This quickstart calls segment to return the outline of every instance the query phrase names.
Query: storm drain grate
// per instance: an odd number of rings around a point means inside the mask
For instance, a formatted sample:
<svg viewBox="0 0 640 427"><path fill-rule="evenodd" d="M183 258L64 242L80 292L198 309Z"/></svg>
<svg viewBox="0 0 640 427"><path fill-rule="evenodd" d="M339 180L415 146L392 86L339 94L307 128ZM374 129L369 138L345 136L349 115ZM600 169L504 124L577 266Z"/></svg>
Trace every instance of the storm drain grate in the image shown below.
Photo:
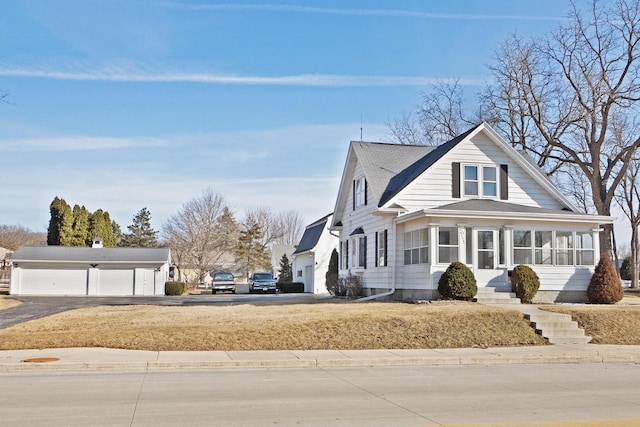
<svg viewBox="0 0 640 427"><path fill-rule="evenodd" d="M61 359L54 357L33 357L35 358L30 358L23 360L23 362L30 363L42 363L59 361Z"/></svg>

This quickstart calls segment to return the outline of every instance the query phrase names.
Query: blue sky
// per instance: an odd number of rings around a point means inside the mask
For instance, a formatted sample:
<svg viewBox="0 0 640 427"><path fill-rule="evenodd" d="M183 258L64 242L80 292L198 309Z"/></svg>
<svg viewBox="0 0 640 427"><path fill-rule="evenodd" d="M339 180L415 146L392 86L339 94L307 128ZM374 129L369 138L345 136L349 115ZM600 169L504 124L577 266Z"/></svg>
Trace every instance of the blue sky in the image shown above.
<svg viewBox="0 0 640 427"><path fill-rule="evenodd" d="M0 224L19 224L45 232L49 218L48 206L56 195L90 210L105 209L126 230L134 214L144 206L150 210L155 230L183 203L209 187L222 194L240 219L245 209L264 205L276 211L297 210L308 224L333 210L349 140L359 140L362 122L364 141L389 141L387 121L413 109L423 91L435 82L458 77L471 96L490 76L486 68L499 44L511 33L536 37L560 25L570 6L569 0L505 1L314 1L250 2L109 0L4 1L0 18L0 89L10 94L0 107Z"/></svg>

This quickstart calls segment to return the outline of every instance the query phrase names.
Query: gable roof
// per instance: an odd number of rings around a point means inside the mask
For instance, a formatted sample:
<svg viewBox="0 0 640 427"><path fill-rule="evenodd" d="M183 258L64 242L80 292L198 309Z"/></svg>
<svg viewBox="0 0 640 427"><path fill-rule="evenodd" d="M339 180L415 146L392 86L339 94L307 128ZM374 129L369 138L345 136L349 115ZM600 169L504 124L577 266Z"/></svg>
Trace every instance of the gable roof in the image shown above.
<svg viewBox="0 0 640 427"><path fill-rule="evenodd" d="M378 203L378 207L382 207L386 203L433 165L433 164L461 142L481 125L477 125L464 133L436 147L431 147L432 149L429 153L419 159L399 173L392 177L389 181Z"/></svg>
<svg viewBox="0 0 640 427"><path fill-rule="evenodd" d="M332 214L325 215L326 216L307 226L300 241L293 254L303 253L312 250L316 246L326 226L328 219Z"/></svg>
<svg viewBox="0 0 640 427"><path fill-rule="evenodd" d="M415 162L417 158L421 158L438 147L433 146L413 145L405 145L375 142L351 141L344 168L334 211L334 219L339 221L332 226L339 226L340 213L336 210L345 203L350 187L350 181L353 177L353 172L356 162L360 164L366 178L368 191L372 194L373 200L379 200L391 179L410 165Z"/></svg>
<svg viewBox="0 0 640 427"><path fill-rule="evenodd" d="M579 212L573 204L551 181L547 176L531 159L519 152L502 138L491 126L483 122L460 135L438 146L425 146L364 142L351 142L343 173L336 203L333 227L338 227L341 222L343 212L350 188L350 181L353 177L356 163L361 165L373 200L377 200L377 207L392 210L404 210L394 200L403 190L444 157L455 147L482 132L517 165L565 208L574 212Z"/></svg>
<svg viewBox="0 0 640 427"><path fill-rule="evenodd" d="M163 263L169 261L170 250L166 248L101 248L79 247L49 246L21 246L13 255L12 259L13 263L22 262L37 261L58 262L117 263Z"/></svg>

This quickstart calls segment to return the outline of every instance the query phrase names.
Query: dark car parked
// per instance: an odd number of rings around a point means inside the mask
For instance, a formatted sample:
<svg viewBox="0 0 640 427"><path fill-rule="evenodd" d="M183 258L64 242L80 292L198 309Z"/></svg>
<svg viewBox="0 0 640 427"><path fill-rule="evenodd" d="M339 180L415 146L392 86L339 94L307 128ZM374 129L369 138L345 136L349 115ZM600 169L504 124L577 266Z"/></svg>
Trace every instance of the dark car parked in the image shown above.
<svg viewBox="0 0 640 427"><path fill-rule="evenodd" d="M234 276L230 273L226 272L212 272L210 274L212 278L212 294L216 294L217 291L230 291L231 293L235 293L235 280Z"/></svg>
<svg viewBox="0 0 640 427"><path fill-rule="evenodd" d="M265 292L276 293L276 281L271 273L263 272L252 274L249 280L249 287L250 293L259 292Z"/></svg>

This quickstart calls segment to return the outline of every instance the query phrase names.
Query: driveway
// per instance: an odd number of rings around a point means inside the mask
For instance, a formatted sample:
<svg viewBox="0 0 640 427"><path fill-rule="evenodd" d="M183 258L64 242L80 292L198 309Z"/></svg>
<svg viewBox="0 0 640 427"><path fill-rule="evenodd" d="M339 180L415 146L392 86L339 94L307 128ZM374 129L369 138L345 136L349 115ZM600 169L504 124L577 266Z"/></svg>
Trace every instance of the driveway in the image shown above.
<svg viewBox="0 0 640 427"><path fill-rule="evenodd" d="M318 300L331 298L327 295L301 294L278 294L274 295L238 294L203 294L203 295L131 297L95 297L73 296L13 296L7 297L23 302L18 306L10 309L0 310L0 329L6 328L24 322L79 308L98 306L146 305L181 306L198 305L214 305L270 303L284 303L289 304L314 302Z"/></svg>

